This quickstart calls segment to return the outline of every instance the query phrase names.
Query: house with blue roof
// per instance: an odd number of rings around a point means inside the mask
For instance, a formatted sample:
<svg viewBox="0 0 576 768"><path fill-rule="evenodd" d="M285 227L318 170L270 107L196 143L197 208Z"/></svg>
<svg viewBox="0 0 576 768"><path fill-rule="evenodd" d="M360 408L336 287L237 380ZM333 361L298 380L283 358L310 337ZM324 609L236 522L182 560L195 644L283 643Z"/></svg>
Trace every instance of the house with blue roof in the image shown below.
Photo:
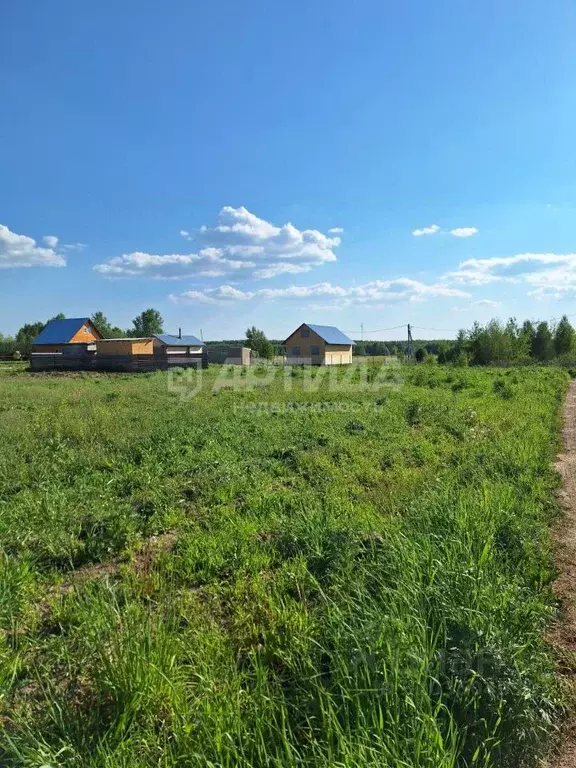
<svg viewBox="0 0 576 768"><path fill-rule="evenodd" d="M64 346L70 344L87 344L102 339L102 335L90 319L86 318L70 318L53 320L49 322L43 330L34 340L32 344L32 351L38 353L63 353Z"/></svg>
<svg viewBox="0 0 576 768"><path fill-rule="evenodd" d="M352 351L355 344L353 340L348 337L336 327L303 323L284 341L285 351L287 362L291 364L332 365L350 364L352 360Z"/></svg>

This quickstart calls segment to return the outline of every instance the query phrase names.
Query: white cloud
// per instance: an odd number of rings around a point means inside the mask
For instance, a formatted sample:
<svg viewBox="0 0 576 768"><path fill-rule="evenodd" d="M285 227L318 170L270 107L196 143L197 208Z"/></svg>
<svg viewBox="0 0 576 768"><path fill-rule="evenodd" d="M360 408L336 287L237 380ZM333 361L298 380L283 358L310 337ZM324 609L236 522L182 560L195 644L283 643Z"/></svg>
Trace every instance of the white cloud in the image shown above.
<svg viewBox="0 0 576 768"><path fill-rule="evenodd" d="M179 295L171 295L170 300L177 302L217 303L243 301L254 299L266 300L303 299L331 299L331 304L326 306L339 307L357 304L368 305L383 305L401 302L418 302L433 298L451 297L460 298L470 298L470 293L440 284L426 284L407 278L400 278L395 280L379 280L356 286L344 287L325 282L306 286L290 286L285 288L263 289L252 291L244 291L225 285L200 291L196 290L187 291Z"/></svg>
<svg viewBox="0 0 576 768"><path fill-rule="evenodd" d="M243 270L252 270L256 267L256 263L251 261L231 260L222 258L218 249L205 248L196 254L180 254L158 255L141 252L134 252L110 259L107 263L96 265L94 269L105 275L113 277L131 277L140 276L153 277L161 279L177 279L191 275L197 275L207 277L214 277L223 276Z"/></svg>
<svg viewBox="0 0 576 768"><path fill-rule="evenodd" d="M461 263L457 271L444 274L442 282L479 286L494 282L523 283L530 287L529 295L549 295L560 297L576 292L576 254L536 253L523 253L508 257L493 257L481 259L470 259Z"/></svg>
<svg viewBox="0 0 576 768"><path fill-rule="evenodd" d="M523 278L530 288L528 295L539 297L550 296L558 299L576 294L576 255L574 261L549 269L526 273Z"/></svg>
<svg viewBox="0 0 576 768"><path fill-rule="evenodd" d="M502 279L488 272L472 269L461 268L456 271L447 273L442 278L443 281L464 285L475 286L481 286Z"/></svg>
<svg viewBox="0 0 576 768"><path fill-rule="evenodd" d="M317 230L299 230L290 223L278 227L256 216L243 207L237 209L227 206L220 210L217 224L212 227L202 226L196 236L196 240L209 246L221 249L226 257L246 257L263 262L292 261L317 265L326 262L337 261L333 249L339 246L341 241L338 237L328 237Z"/></svg>
<svg viewBox="0 0 576 768"><path fill-rule="evenodd" d="M474 301L464 306L453 306L450 311L454 313L463 312L468 312L475 308L483 308L496 309L502 306L500 302L488 299L483 299Z"/></svg>
<svg viewBox="0 0 576 768"><path fill-rule="evenodd" d="M65 266L66 262L62 255L56 252L53 247L39 247L33 238L10 231L7 226L0 225L0 268L21 267L33 267L37 266L48 267L60 267Z"/></svg>
<svg viewBox="0 0 576 768"><path fill-rule="evenodd" d="M342 234L344 231L345 230L341 227L332 227L334 228L330 228L328 231L329 234Z"/></svg>
<svg viewBox="0 0 576 768"><path fill-rule="evenodd" d="M67 244L60 244L59 248L63 251L71 252L84 250L87 246L86 244L78 242L79 243ZM42 239L46 245L53 249L57 248L59 241L59 237L52 235L45 235Z"/></svg>
<svg viewBox="0 0 576 768"><path fill-rule="evenodd" d="M419 229L412 230L412 235L417 237L427 235L431 235L436 233L440 231L440 226L435 224Z"/></svg>
<svg viewBox="0 0 576 768"><path fill-rule="evenodd" d="M470 237L478 233L478 229L474 227L463 227L459 228L456 228L449 231L450 234L455 237L465 238ZM413 230L412 235L417 237L436 234L442 230L439 225L434 224L427 227Z"/></svg>
<svg viewBox="0 0 576 768"><path fill-rule="evenodd" d="M79 242L71 244L64 244L60 246L62 250L73 252L74 251L80 251L84 250L88 245L84 243Z"/></svg>
<svg viewBox="0 0 576 768"><path fill-rule="evenodd" d="M501 303L497 301L489 299L482 299L473 302L469 305L472 307L486 307L494 309L500 307Z"/></svg>
<svg viewBox="0 0 576 768"><path fill-rule="evenodd" d="M463 227L461 228L457 228L450 230L450 234L455 237L465 238L470 237L478 233L478 229L474 227Z"/></svg>
<svg viewBox="0 0 576 768"><path fill-rule="evenodd" d="M227 276L244 269L244 275L258 279L266 279L284 273L292 274L306 272L325 263L336 261L335 249L342 243L339 237L326 235L317 230L299 230L290 223L279 227L259 218L243 207L235 208L227 206L222 208L214 226L203 226L192 235L186 230L181 230L180 235L196 242L199 248L193 253L156 255L138 251L115 257L105 263L95 266L96 270L109 276L145 276L159 278L181 278L193 275L214 276Z"/></svg>
<svg viewBox="0 0 576 768"><path fill-rule="evenodd" d="M257 279L265 279L274 277L283 274L297 274L309 272L313 269L313 265L301 265L283 262L258 269L254 272L254 277Z"/></svg>

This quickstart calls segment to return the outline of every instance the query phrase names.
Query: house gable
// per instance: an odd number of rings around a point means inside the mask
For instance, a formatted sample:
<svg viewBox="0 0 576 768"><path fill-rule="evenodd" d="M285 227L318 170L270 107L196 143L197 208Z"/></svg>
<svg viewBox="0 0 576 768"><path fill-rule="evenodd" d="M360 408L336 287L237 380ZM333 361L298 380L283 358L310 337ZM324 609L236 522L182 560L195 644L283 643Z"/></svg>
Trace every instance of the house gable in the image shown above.
<svg viewBox="0 0 576 768"><path fill-rule="evenodd" d="M102 339L102 335L94 325L91 320L87 320L78 330L71 339L69 343L78 343L94 341Z"/></svg>
<svg viewBox="0 0 576 768"><path fill-rule="evenodd" d="M323 339L315 332L311 330L307 324L303 324L292 333L284 343L288 357L310 357L324 354L326 345ZM296 348L298 348L299 352L295 352Z"/></svg>
<svg viewBox="0 0 576 768"><path fill-rule="evenodd" d="M50 321L41 333L33 340L33 347L42 347L75 343L88 342L103 338L102 336L89 318L68 318Z"/></svg>

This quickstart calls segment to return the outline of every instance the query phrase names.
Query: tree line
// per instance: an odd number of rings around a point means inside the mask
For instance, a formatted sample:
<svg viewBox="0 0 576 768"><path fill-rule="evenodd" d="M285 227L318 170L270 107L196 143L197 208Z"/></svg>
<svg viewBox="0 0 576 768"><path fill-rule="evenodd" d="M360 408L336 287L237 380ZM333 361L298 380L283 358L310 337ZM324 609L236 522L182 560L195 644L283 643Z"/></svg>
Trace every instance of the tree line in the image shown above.
<svg viewBox="0 0 576 768"><path fill-rule="evenodd" d="M433 340L415 343L415 362L422 362L428 358L435 358L439 364L452 363L467 365L546 363L554 361L571 365L576 363L576 332L565 314L557 323L525 321L520 326L513 317L505 323L495 319L484 325L477 322L468 330L461 330L455 340ZM113 325L102 311L95 312L90 318L104 338L123 338L146 337L164 332L164 323L161 313L157 309L150 308L143 311L132 320L132 327L125 329ZM24 324L13 337L0 334L0 356L19 354L26 356L30 353L33 341L51 320L65 319L65 315L60 313L46 321ZM255 351L259 357L269 359L283 352L281 341L268 339L263 331L254 327L247 328L244 339L224 342L209 342L209 345L246 345ZM354 350L354 355L383 356L395 355L402 359L410 350L408 340L388 341L357 341Z"/></svg>
<svg viewBox="0 0 576 768"><path fill-rule="evenodd" d="M526 319L520 326L514 317L504 323L495 319L484 325L477 322L468 330L461 330L454 342L440 342L437 357L438 363L457 363L463 365L488 365L536 363L540 364L554 362L561 364L573 364L576 359L576 333L565 314L558 322L553 324L546 321L534 322ZM426 358L427 351L422 345L416 349L415 360L419 362Z"/></svg>
<svg viewBox="0 0 576 768"><path fill-rule="evenodd" d="M143 337L164 333L163 320L160 312L152 307L143 311L133 319L131 328L125 329L113 325L102 311L95 312L90 319L104 338L128 338ZM18 331L15 336L4 335L0 332L0 356L20 354L26 356L30 353L33 341L52 320L66 319L62 312L44 322L40 321L24 324Z"/></svg>

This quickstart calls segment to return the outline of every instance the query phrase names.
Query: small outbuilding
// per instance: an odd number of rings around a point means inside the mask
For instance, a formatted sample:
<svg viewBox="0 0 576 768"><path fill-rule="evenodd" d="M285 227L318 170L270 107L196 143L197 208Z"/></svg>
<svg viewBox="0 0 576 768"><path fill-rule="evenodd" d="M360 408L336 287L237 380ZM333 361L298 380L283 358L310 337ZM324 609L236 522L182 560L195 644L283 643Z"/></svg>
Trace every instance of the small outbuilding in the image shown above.
<svg viewBox="0 0 576 768"><path fill-rule="evenodd" d="M203 349L205 345L203 341L192 335L182 335L180 331L177 336L168 334L157 334L153 335L154 353L164 355L169 358L174 358L179 356L188 357L196 355L202 355Z"/></svg>
<svg viewBox="0 0 576 768"><path fill-rule="evenodd" d="M213 346L206 347L208 363L232 365L247 366L251 365L253 352L250 348L242 346L233 346L227 347Z"/></svg>
<svg viewBox="0 0 576 768"><path fill-rule="evenodd" d="M287 362L291 364L330 365L350 364L352 360L352 352L355 342L334 326L327 326L303 323L284 341Z"/></svg>
<svg viewBox="0 0 576 768"><path fill-rule="evenodd" d="M32 344L32 351L36 353L62 353L65 345L70 344L80 344L84 345L101 339L102 335L89 318L69 318L65 319L52 320L34 340Z"/></svg>
<svg viewBox="0 0 576 768"><path fill-rule="evenodd" d="M143 338L129 338L103 339L96 342L96 350L99 355L123 355L127 356L142 355L154 355L154 341L152 337L145 337Z"/></svg>

